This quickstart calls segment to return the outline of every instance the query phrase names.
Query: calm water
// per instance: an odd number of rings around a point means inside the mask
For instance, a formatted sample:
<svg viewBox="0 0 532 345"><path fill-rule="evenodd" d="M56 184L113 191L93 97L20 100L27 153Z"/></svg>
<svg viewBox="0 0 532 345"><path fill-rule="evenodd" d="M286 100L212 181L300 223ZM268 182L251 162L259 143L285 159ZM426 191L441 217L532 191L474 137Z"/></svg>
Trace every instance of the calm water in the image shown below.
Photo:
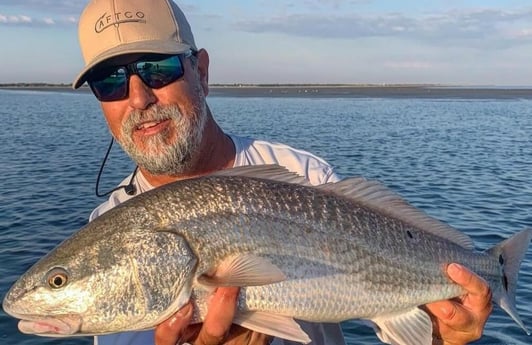
<svg viewBox="0 0 532 345"><path fill-rule="evenodd" d="M332 99L234 98L211 97L209 101L215 115L224 128L229 132L282 142L317 153L333 164L342 175L362 175L378 179L433 216L445 221L472 236L479 249L487 248L526 226L532 226L532 100L368 99ZM97 104L89 94L0 91L0 141L0 155L3 191L0 195L0 299L20 274L62 240L84 224L91 210L102 201L94 196L94 184L99 165L108 144L109 135ZM500 309L496 308L487 325L484 338L475 344L531 344L532 340ZM90 344L87 339L54 340L19 334L15 321L0 311L0 344ZM522 265L517 297L518 309L525 323L532 329L532 248ZM110 189L134 168L120 151L115 147L105 172L101 188ZM378 344L372 330L353 322L347 322L345 326L346 335L351 344Z"/></svg>

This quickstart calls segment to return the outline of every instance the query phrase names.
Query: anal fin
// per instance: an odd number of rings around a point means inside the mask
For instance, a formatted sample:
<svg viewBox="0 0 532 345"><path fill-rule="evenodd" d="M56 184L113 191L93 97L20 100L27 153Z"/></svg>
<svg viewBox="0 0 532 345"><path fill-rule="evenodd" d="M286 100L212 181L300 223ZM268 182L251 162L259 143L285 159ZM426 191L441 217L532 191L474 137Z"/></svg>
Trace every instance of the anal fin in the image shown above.
<svg viewBox="0 0 532 345"><path fill-rule="evenodd" d="M300 326L293 318L285 316L270 313L255 311L250 311L248 312L240 312L236 314L233 322L246 328L257 332L288 340L307 344L311 342L311 340L308 335L304 332Z"/></svg>
<svg viewBox="0 0 532 345"><path fill-rule="evenodd" d="M397 345L428 345L432 344L432 323L428 314L417 307L416 308L400 314L381 316L371 320L378 326L377 335L380 340L388 344Z"/></svg>

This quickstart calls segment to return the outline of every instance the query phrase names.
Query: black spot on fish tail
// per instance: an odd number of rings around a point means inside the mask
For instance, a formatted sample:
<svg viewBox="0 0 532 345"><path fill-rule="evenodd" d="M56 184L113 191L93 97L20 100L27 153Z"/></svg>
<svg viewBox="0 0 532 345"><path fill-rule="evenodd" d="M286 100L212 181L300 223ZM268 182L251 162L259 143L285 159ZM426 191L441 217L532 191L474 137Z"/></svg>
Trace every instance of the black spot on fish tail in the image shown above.
<svg viewBox="0 0 532 345"><path fill-rule="evenodd" d="M506 292L507 290L508 292L508 279L505 273L503 268L503 273L502 280L503 286ZM499 263L502 267L504 266L505 260L502 254L500 254L498 259Z"/></svg>
<svg viewBox="0 0 532 345"><path fill-rule="evenodd" d="M506 275L504 273L503 278L503 284L505 291L508 291L508 279Z"/></svg>

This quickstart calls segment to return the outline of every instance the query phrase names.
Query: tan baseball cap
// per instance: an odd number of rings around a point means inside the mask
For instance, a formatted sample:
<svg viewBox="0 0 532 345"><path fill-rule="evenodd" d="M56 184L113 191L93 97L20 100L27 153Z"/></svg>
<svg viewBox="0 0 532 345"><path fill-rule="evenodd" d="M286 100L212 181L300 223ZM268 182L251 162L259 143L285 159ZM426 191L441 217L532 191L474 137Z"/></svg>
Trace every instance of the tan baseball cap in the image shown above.
<svg viewBox="0 0 532 345"><path fill-rule="evenodd" d="M176 54L183 53L191 49L195 51L197 50L190 26L184 14L172 0L91 0L82 13L79 22L79 40L83 57L86 65L73 83L73 88L79 88L86 80L88 72L98 64L104 61L124 54L143 53Z"/></svg>

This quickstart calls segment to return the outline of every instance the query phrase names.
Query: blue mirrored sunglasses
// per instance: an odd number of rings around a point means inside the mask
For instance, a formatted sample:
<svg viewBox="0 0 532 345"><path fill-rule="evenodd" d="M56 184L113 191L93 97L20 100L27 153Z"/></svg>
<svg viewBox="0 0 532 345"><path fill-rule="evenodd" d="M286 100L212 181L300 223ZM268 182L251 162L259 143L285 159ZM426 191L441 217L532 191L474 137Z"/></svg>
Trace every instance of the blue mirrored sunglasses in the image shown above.
<svg viewBox="0 0 532 345"><path fill-rule="evenodd" d="M101 68L90 72L87 81L92 91L98 100L103 102L116 101L127 98L129 93L129 82L130 76L134 74L139 76L144 83L151 88L158 89L163 87L183 77L184 73L184 59L189 57L193 54L191 50L186 53L170 56L152 55L146 56L141 59L126 65L113 66Z"/></svg>

